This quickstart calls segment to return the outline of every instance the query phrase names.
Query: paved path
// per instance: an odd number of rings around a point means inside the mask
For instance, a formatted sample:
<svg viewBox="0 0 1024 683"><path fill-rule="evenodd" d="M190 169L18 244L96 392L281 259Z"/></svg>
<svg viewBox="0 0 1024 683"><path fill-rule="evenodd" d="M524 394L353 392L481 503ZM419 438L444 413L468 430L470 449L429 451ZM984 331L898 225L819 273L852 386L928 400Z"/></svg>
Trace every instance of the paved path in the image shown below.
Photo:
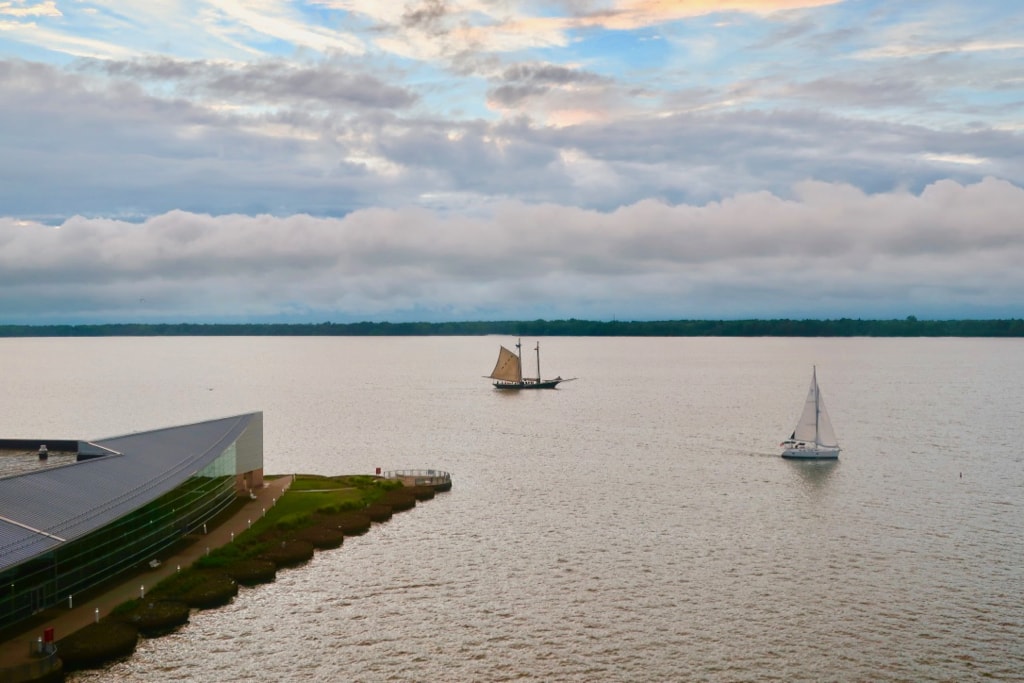
<svg viewBox="0 0 1024 683"><path fill-rule="evenodd" d="M140 587L145 586L147 591L158 584L160 580L177 571L178 567L187 568L205 553L207 548L214 549L230 542L233 534L238 535L248 528L250 520L254 522L279 498L291 484L293 477L288 475L266 480L263 488L254 492L256 497L248 502L236 513L190 545L164 560L160 566L139 575L135 575L82 603L74 602L73 609L59 608L52 610L53 618L0 644L0 668L15 666L30 661L30 644L42 636L44 628L53 627L55 639L60 639L95 621L97 608L101 617L105 616L117 606L132 599L140 597Z"/></svg>

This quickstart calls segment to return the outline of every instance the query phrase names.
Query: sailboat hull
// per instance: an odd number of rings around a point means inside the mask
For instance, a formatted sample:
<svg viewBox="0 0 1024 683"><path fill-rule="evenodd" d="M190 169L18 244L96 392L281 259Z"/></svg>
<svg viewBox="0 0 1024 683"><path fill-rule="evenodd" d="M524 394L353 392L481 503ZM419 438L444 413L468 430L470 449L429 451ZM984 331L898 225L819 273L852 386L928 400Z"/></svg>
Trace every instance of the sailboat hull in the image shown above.
<svg viewBox="0 0 1024 683"><path fill-rule="evenodd" d="M557 379L551 380L525 382L495 382L493 386L497 389L506 390L552 389L556 388L558 384L566 380Z"/></svg>
<svg viewBox="0 0 1024 683"><path fill-rule="evenodd" d="M811 382L801 414L791 436L779 445L784 449L781 454L783 458L806 460L837 460L840 450L818 386L815 367L813 367Z"/></svg>
<svg viewBox="0 0 1024 683"><path fill-rule="evenodd" d="M783 458L805 460L838 459L840 448L819 447L811 446L810 447L794 448L787 448L781 454Z"/></svg>

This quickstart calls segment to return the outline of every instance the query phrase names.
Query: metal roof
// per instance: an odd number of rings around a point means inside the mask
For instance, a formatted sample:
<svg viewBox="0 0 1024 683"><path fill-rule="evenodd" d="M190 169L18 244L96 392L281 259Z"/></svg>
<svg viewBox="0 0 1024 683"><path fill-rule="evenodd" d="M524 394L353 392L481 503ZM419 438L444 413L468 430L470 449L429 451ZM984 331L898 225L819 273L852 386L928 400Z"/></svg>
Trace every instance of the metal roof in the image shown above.
<svg viewBox="0 0 1024 683"><path fill-rule="evenodd" d="M91 441L96 445L112 450L115 454L0 479L0 571L21 563L66 542L79 538L135 510L169 492L214 461L245 429L258 412L226 418Z"/></svg>

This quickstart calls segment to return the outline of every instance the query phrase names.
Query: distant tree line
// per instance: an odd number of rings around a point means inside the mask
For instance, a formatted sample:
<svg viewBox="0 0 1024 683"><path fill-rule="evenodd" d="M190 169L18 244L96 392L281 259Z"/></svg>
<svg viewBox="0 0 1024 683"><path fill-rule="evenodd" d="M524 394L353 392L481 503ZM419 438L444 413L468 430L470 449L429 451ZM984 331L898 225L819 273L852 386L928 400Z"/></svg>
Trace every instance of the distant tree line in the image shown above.
<svg viewBox="0 0 1024 683"><path fill-rule="evenodd" d="M397 323L381 322L285 324L281 323L243 324L209 323L57 325L0 325L0 337L215 336L468 336L489 335L532 336L701 337L710 336L733 337L1024 337L1024 319L986 320L920 320L911 315L905 319L883 320L840 319L830 320L728 320L614 321L558 320L452 322L435 323L423 322Z"/></svg>

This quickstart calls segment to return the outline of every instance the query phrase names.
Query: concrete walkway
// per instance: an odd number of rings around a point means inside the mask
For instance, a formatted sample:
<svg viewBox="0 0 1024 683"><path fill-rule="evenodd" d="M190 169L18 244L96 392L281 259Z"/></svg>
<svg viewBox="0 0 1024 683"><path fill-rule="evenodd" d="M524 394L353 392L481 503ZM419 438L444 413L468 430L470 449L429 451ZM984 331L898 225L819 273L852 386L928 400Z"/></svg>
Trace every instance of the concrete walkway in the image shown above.
<svg viewBox="0 0 1024 683"><path fill-rule="evenodd" d="M225 545L248 528L250 521L254 522L279 499L291 484L294 476L288 475L265 480L264 488L254 491L255 499L249 500L232 516L202 536L195 542L163 560L160 566L140 574L134 574L100 594L81 602L73 601L73 608L60 607L51 609L52 618L0 643L0 680L3 676L2 669L21 665L31 661L31 645L41 637L45 628L53 627L55 641L65 637L96 620L96 609L101 619L122 603L140 597L143 586L147 591L180 568L187 568L206 553L207 548L212 549Z"/></svg>

